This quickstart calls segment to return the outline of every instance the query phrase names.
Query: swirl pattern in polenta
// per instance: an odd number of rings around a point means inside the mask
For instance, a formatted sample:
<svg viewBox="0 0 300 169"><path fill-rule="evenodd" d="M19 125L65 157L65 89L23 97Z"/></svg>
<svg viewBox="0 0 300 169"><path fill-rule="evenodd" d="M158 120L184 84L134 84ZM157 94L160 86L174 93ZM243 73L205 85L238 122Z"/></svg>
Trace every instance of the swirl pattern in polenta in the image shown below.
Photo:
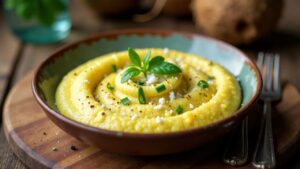
<svg viewBox="0 0 300 169"><path fill-rule="evenodd" d="M194 55L173 50L154 48L152 49L135 49L136 53L140 56L140 65L143 66L143 60L145 56L149 55L149 60L157 56L162 56L165 61L178 67L180 71L173 73L164 73L160 74L154 71L134 72L128 75L128 69L132 68L132 61L128 51L116 52L100 56L81 65L68 73L61 82L56 92L56 103L60 112L67 117L76 121L92 126L109 130L138 133L154 133L171 132L189 129L207 125L229 116L239 108L241 101L241 90L239 85L234 76L224 68L218 64L199 56Z"/></svg>

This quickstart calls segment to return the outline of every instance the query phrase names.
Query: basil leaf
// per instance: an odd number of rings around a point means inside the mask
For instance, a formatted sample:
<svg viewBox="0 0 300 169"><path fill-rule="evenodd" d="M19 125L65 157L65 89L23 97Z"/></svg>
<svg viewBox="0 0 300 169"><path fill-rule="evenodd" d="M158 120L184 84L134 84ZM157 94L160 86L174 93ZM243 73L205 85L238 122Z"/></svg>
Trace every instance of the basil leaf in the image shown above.
<svg viewBox="0 0 300 169"><path fill-rule="evenodd" d="M177 74L182 72L180 68L177 66L169 62L163 62L153 67L149 68L149 71L155 74L162 75L166 75Z"/></svg>
<svg viewBox="0 0 300 169"><path fill-rule="evenodd" d="M160 56L155 56L157 57L152 58L149 63L149 68L147 69L151 70L154 66L155 67L160 64L164 62L164 57Z"/></svg>
<svg viewBox="0 0 300 169"><path fill-rule="evenodd" d="M121 83L127 82L128 80L140 74L141 70L135 67L131 67L127 69L123 74L121 78Z"/></svg>
<svg viewBox="0 0 300 169"><path fill-rule="evenodd" d="M141 88L143 87L139 87L138 90L138 99L140 104L146 104L146 100L143 89Z"/></svg>
<svg viewBox="0 0 300 169"><path fill-rule="evenodd" d="M145 54L143 62L145 64L143 65L144 67L143 68L145 69L143 70L148 70L149 64L151 53L150 49L149 52L148 50L146 54Z"/></svg>
<svg viewBox="0 0 300 169"><path fill-rule="evenodd" d="M128 48L128 52L131 62L135 65L141 67L141 61L139 56L134 49L130 48Z"/></svg>

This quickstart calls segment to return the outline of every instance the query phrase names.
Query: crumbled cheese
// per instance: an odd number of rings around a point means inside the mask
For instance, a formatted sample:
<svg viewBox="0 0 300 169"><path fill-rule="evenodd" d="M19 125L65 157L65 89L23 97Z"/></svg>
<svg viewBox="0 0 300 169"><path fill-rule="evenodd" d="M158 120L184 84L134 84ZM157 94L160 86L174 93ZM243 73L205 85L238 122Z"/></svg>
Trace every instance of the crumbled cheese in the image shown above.
<svg viewBox="0 0 300 169"><path fill-rule="evenodd" d="M169 99L172 100L176 99L175 98L175 94L172 90L169 95Z"/></svg>
<svg viewBox="0 0 300 169"><path fill-rule="evenodd" d="M150 74L147 78L146 85L150 85L156 82L158 79L154 74Z"/></svg>
<svg viewBox="0 0 300 169"><path fill-rule="evenodd" d="M166 99L162 97L162 99L161 97L158 101L160 105L164 104L165 100Z"/></svg>
<svg viewBox="0 0 300 169"><path fill-rule="evenodd" d="M153 108L156 110L158 110L162 108L162 105L157 105Z"/></svg>
<svg viewBox="0 0 300 169"><path fill-rule="evenodd" d="M164 48L163 50L164 54L168 53L169 51L169 49L168 48Z"/></svg>
<svg viewBox="0 0 300 169"><path fill-rule="evenodd" d="M159 123L163 120L159 117L156 117L156 122Z"/></svg>
<svg viewBox="0 0 300 169"><path fill-rule="evenodd" d="M126 112L121 112L122 117L123 116L126 116Z"/></svg>
<svg viewBox="0 0 300 169"><path fill-rule="evenodd" d="M207 82L208 84L212 84L214 82L212 80L208 80Z"/></svg>
<svg viewBox="0 0 300 169"><path fill-rule="evenodd" d="M176 62L178 62L178 63L182 61L181 58L176 58Z"/></svg>
<svg viewBox="0 0 300 169"><path fill-rule="evenodd" d="M137 117L137 115L135 113L131 118L131 120L135 120Z"/></svg>
<svg viewBox="0 0 300 169"><path fill-rule="evenodd" d="M193 104L190 103L189 106L190 109L193 109L194 108Z"/></svg>
<svg viewBox="0 0 300 169"><path fill-rule="evenodd" d="M130 83L132 83L132 80L130 79L127 81Z"/></svg>

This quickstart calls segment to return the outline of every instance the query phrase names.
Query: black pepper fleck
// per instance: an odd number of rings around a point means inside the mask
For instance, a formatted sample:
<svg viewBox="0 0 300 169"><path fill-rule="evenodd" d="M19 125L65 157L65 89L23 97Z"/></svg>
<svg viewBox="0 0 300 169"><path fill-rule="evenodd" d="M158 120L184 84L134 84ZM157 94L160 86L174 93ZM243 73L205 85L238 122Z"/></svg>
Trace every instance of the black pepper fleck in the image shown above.
<svg viewBox="0 0 300 169"><path fill-rule="evenodd" d="M76 146L72 145L70 147L71 150L75 151L79 150L78 149Z"/></svg>

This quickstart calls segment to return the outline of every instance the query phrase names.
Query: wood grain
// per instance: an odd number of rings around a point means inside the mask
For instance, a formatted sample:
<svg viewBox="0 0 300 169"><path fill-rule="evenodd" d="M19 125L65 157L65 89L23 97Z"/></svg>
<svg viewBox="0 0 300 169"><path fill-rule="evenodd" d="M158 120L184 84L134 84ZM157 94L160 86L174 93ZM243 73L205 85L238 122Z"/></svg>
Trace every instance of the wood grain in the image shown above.
<svg viewBox="0 0 300 169"><path fill-rule="evenodd" d="M31 90L31 86L32 72L18 83L11 92L4 108L4 128L5 134L11 148L26 165L32 168L126 168L135 168L139 169L154 168L206 168L230 168L222 163L220 159L220 155L222 144L215 144L188 152L174 155L150 157L137 157L114 154L89 146L75 139L67 134L51 122L46 116L33 97ZM274 120L274 128L277 144L278 159L282 162L289 155L294 148L300 136L300 115L300 95L295 87L288 83L284 89L282 101L278 105ZM294 98L293 101L289 101L290 96ZM250 164L249 166L243 166L243 168L251 168ZM71 146L75 146L77 148L72 150Z"/></svg>

